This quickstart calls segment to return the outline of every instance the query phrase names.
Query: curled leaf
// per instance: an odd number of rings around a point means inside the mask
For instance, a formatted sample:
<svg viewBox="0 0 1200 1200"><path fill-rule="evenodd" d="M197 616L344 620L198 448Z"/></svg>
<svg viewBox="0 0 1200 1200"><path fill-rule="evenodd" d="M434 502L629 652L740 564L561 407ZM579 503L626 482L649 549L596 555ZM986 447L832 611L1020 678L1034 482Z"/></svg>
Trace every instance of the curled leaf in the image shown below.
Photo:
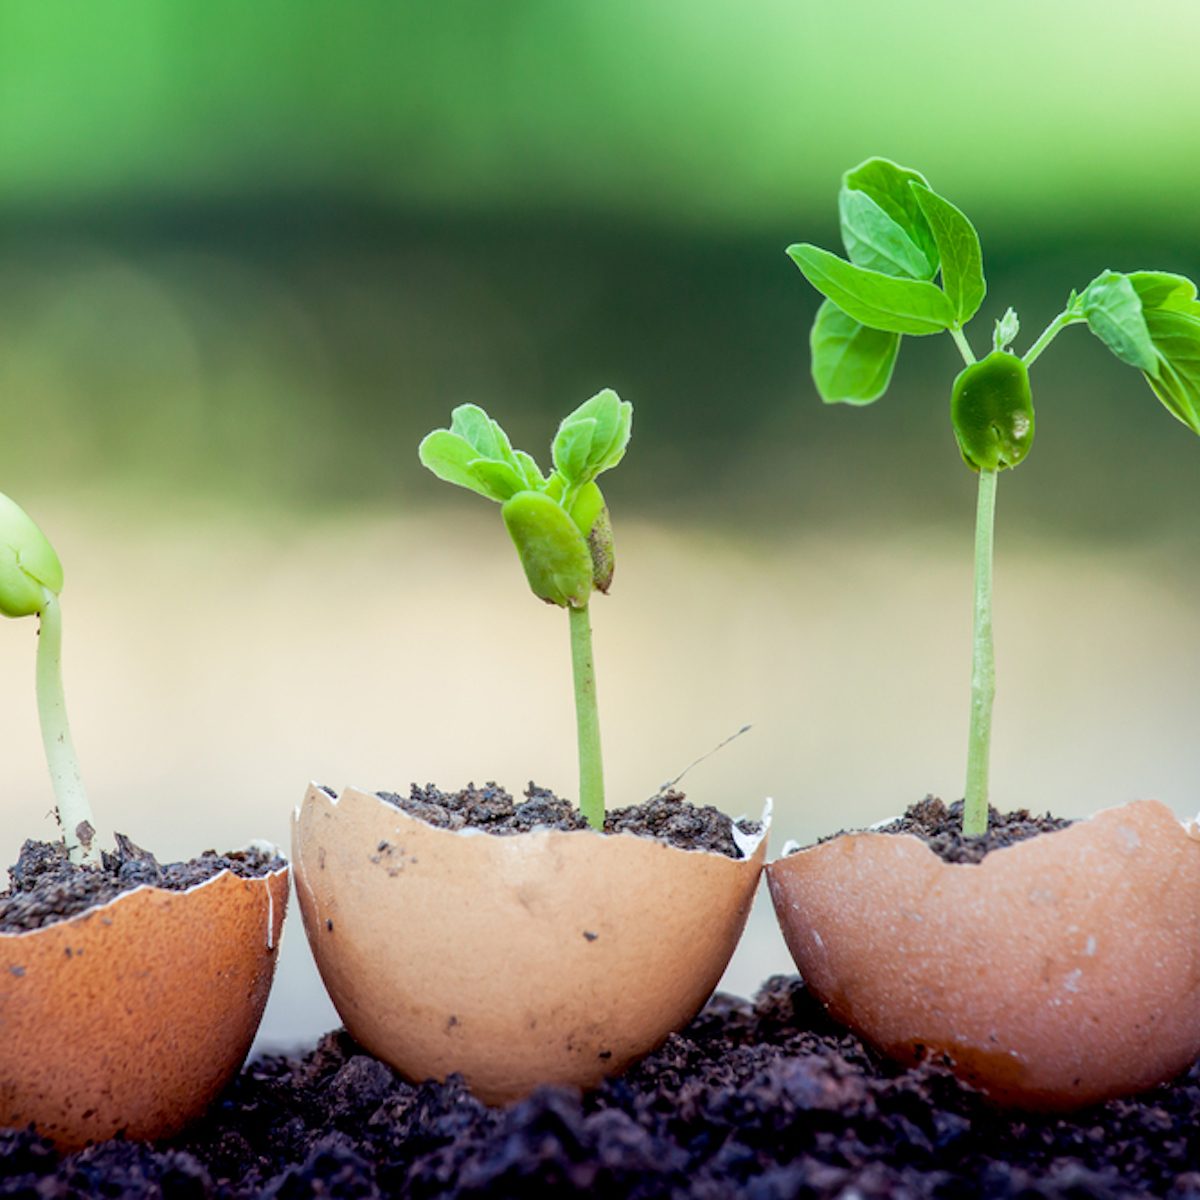
<svg viewBox="0 0 1200 1200"><path fill-rule="evenodd" d="M939 264L937 244L927 218L912 191L911 184L927 185L923 175L879 157L868 160L844 174L839 198L839 212L843 241L850 261L861 267L904 278L931 280L937 272Z"/></svg>

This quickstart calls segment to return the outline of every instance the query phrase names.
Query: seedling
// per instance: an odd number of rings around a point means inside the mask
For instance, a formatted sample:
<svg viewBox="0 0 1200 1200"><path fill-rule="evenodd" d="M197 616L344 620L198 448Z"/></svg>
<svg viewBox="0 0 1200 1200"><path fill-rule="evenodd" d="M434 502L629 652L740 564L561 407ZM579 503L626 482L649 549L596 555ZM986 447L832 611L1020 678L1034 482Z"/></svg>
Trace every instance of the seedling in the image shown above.
<svg viewBox="0 0 1200 1200"><path fill-rule="evenodd" d="M61 671L62 620L58 596L63 584L62 566L50 542L27 514L8 497L0 493L0 613L9 617L37 616L39 622L36 673L36 695L43 742L56 801L56 813L71 862L99 866L100 848L95 844L91 810L83 785L67 718Z"/></svg>
<svg viewBox="0 0 1200 1200"><path fill-rule="evenodd" d="M581 811L593 828L603 828L605 802L589 606L593 591L607 592L614 572L613 541L607 508L595 477L621 462L631 433L632 407L607 388L584 403L562 422L552 444L553 471L546 477L530 454L513 448L504 430L477 405L454 408L450 428L432 431L419 445L420 461L441 479L476 492L502 505L502 518L515 545L531 589L541 600L568 610L577 720Z"/></svg>
<svg viewBox="0 0 1200 1200"><path fill-rule="evenodd" d="M1084 322L1120 361L1139 369L1164 407L1193 431L1200 434L1200 304L1194 283L1174 273L1140 271L1125 275L1107 269L1080 292L1072 291L1064 308L1020 358L1010 350L1020 331L1017 313L1010 307L994 325L991 353L978 362L964 332L987 293L978 234L963 213L931 189L922 174L874 157L844 175L839 199L840 229L849 261L810 244L794 244L787 251L811 284L825 297L811 332L812 372L819 394L826 403L871 404L887 390L903 335L950 333L966 364L951 389L951 421L963 461L979 475L975 546L973 666L963 830L972 835L987 829L989 752L995 683L992 626L993 533L997 474L1018 465L1028 454L1035 430L1028 370L1065 327Z"/></svg>

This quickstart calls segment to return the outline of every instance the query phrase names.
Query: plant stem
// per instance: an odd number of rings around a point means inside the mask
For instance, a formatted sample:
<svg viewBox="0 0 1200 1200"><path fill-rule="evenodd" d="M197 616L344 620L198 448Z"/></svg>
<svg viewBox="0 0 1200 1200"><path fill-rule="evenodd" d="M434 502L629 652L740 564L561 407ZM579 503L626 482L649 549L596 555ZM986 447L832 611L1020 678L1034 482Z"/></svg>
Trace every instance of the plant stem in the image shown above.
<svg viewBox="0 0 1200 1200"><path fill-rule="evenodd" d="M1022 358L1024 364L1028 369L1049 345L1061 330L1072 324L1081 322L1085 319L1069 307L1054 318Z"/></svg>
<svg viewBox="0 0 1200 1200"><path fill-rule="evenodd" d="M39 614L39 631L36 668L37 703L44 747L56 801L58 819L71 862L99 866L101 853L93 838L94 832L91 809L85 793L68 723L61 671L62 619L58 598L44 588L44 604Z"/></svg>
<svg viewBox="0 0 1200 1200"><path fill-rule="evenodd" d="M969 366L976 362L975 356L961 328L951 327L949 331L965 362Z"/></svg>
<svg viewBox="0 0 1200 1200"><path fill-rule="evenodd" d="M569 608L572 660L577 722L579 766L579 803L581 812L593 828L602 829L604 824L605 804L599 724L589 607Z"/></svg>
<svg viewBox="0 0 1200 1200"><path fill-rule="evenodd" d="M975 538L974 575L974 616L970 722L963 824L963 832L970 835L986 833L988 823L988 785L991 730L995 682L992 619L993 538L997 471L984 469L980 473Z"/></svg>

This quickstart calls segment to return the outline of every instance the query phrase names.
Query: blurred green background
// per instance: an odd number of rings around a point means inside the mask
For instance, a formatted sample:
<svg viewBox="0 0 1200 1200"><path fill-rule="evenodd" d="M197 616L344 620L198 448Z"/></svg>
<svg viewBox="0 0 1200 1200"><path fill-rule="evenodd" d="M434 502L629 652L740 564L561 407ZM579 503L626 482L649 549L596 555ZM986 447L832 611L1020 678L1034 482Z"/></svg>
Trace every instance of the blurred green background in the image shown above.
<svg viewBox="0 0 1200 1200"><path fill-rule="evenodd" d="M574 794L565 630L528 596L492 509L420 472L414 445L459 402L480 402L543 458L557 419L601 386L613 386L637 408L631 453L608 486L620 553L615 593L596 615L601 694L613 789L636 800L748 720L756 729L691 776L695 797L739 811L776 795L782 839L885 816L930 790L957 795L965 731L974 478L959 463L946 415L957 355L949 339L907 339L891 392L869 410L822 409L808 376L807 330L818 301L782 251L801 238L834 247L839 174L873 153L916 167L974 219L982 237L991 294L969 335L980 351L1009 303L1021 313L1023 349L1076 288L1107 267L1200 273L1200 80L1194 66L1200 11L1188 0L1133 6L849 2L333 3L139 0L109 7L0 3L0 484L41 520L67 562L68 678L77 737L103 819L171 857L260 834L287 841L286 813L310 776L377 787L494 776L519 789L530 775ZM1199 444L1085 329L1068 330L1035 369L1038 446L999 490L996 801L1074 813L1150 792L1195 810ZM52 828L31 705L32 630L7 623L0 641L8 796L0 804L0 851ZM284 951L295 998L267 1024L271 1038L298 1037L330 1019L308 970L297 925ZM762 911L730 977L743 990L788 960Z"/></svg>

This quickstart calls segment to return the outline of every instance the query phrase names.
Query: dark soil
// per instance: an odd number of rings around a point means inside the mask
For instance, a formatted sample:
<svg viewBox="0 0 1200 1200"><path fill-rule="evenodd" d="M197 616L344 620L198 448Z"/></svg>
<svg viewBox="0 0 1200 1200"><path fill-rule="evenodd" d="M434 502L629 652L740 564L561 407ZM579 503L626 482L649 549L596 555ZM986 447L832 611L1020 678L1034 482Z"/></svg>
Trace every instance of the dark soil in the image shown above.
<svg viewBox="0 0 1200 1200"><path fill-rule="evenodd" d="M948 806L938 798L927 796L924 800L909 807L903 816L874 831L888 833L911 833L923 839L938 856L948 863L978 863L990 852L1047 833L1063 829L1072 824L1072 820L1045 815L1033 817L1028 810L1022 809L1003 814L990 807L987 833L965 837L961 829L964 802L957 801Z"/></svg>
<svg viewBox="0 0 1200 1200"><path fill-rule="evenodd" d="M380 798L433 825L450 829L476 828L495 835L506 836L542 828L572 831L591 828L572 803L530 782L520 803L493 782L478 789L473 783L456 793L444 793L431 784L421 787L413 783L408 797L392 793L378 793ZM735 821L711 806L697 807L688 802L681 792L665 791L638 805L607 812L604 833L627 833L653 837L683 849L714 851L739 860L743 856L733 836ZM761 832L761 823L744 819L735 823L738 830L750 836Z"/></svg>
<svg viewBox="0 0 1200 1200"><path fill-rule="evenodd" d="M686 1030L626 1074L584 1097L568 1089L546 1088L505 1109L489 1109L457 1083L409 1085L341 1033L329 1034L304 1058L267 1057L248 1066L200 1125L162 1148L114 1140L62 1159L30 1131L0 1132L0 1196L9 1197L404 1197L671 1197L697 1200L815 1198L1008 1198L1012 1200L1129 1200L1150 1196L1194 1200L1200 1196L1200 1064L1179 1081L1133 1100L1111 1102L1070 1118L1000 1114L936 1064L905 1071L882 1063L856 1039L835 1027L796 978L771 979L753 1003L718 996Z"/></svg>
<svg viewBox="0 0 1200 1200"><path fill-rule="evenodd" d="M1073 823L1070 819L1031 815L1028 810L1022 809L1003 814L990 806L987 832L981 835L965 836L961 829L963 802L957 801L948 806L941 800L931 795L909 807L902 816L884 825L872 827L871 832L890 834L911 834L920 838L940 857L948 863L978 864L989 852L1047 833L1065 828ZM820 839L822 843L848 832L843 831ZM794 853L804 847L796 847L790 853Z"/></svg>
<svg viewBox="0 0 1200 1200"><path fill-rule="evenodd" d="M227 869L244 878L258 877L283 866L283 860L254 849L221 855L210 850L185 863L162 864L123 835L117 833L115 852L102 852L102 867L84 867L69 862L64 844L26 840L16 864L9 869L10 889L0 893L0 933L16 933L37 929L109 901L144 884L181 892Z"/></svg>

